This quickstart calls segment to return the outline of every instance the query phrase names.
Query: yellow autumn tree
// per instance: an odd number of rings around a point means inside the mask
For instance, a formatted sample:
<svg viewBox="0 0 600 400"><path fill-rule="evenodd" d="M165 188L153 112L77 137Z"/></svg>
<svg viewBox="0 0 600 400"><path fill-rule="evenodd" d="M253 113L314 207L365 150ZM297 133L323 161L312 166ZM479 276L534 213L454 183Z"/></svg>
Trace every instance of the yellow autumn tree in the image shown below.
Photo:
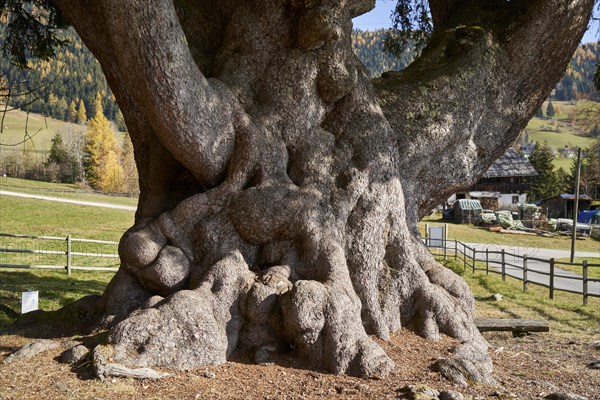
<svg viewBox="0 0 600 400"><path fill-rule="evenodd" d="M114 151L110 151L106 155L98 169L98 188L106 192L117 193L121 193L125 191L125 174L123 168L120 163L120 158L118 153Z"/></svg>
<svg viewBox="0 0 600 400"><path fill-rule="evenodd" d="M68 122L76 122L77 120L77 111L75 103L76 102L72 100L70 103L68 110L67 119Z"/></svg>
<svg viewBox="0 0 600 400"><path fill-rule="evenodd" d="M120 174L122 182L123 177L123 172L120 166L119 160L121 151L116 141L115 134L108 119L104 115L100 107L97 113L89 122L86 134L86 142L83 159L84 169L88 183L94 188L105 191L122 191L115 182L119 181L118 177Z"/></svg>
<svg viewBox="0 0 600 400"><path fill-rule="evenodd" d="M124 174L124 191L130 195L136 195L139 191L139 183L137 169L135 162L133 148L130 137L126 131L123 143L121 157L121 164Z"/></svg>
<svg viewBox="0 0 600 400"><path fill-rule="evenodd" d="M80 100L77 112L76 122L80 124L85 124L87 120L87 111L84 104L83 100Z"/></svg>

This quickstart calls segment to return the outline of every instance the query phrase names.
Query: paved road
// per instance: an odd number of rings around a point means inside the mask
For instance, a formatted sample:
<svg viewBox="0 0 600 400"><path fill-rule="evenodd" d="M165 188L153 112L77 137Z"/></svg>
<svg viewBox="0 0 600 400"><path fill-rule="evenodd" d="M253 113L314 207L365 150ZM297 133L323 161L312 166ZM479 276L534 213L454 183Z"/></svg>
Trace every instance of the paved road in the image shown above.
<svg viewBox="0 0 600 400"><path fill-rule="evenodd" d="M547 262L532 260L528 260L527 264L528 270L528 281L548 285L550 280L549 274L550 270L549 260L552 258L570 258L570 251L566 250L536 248L513 246L504 246L491 244L483 244L471 243L466 245L475 248L477 252L476 256L477 260L485 261L485 250L500 252L503 248L507 254L508 253L548 260ZM583 284L581 275L555 267L555 273L554 284L556 289L571 291L577 293L583 293ZM506 266L506 273L511 276L521 279L523 278L523 258L511 256L505 256L505 262L519 267ZM575 256L578 258L600 258L600 244L599 251L576 251ZM588 282L588 293L600 296L600 282ZM488 260L493 261L501 262L501 254L490 254ZM500 265L494 263L490 263L490 267L501 269ZM453 243L448 244L453 248ZM600 267L589 267L597 269Z"/></svg>
<svg viewBox="0 0 600 400"><path fill-rule="evenodd" d="M0 195L13 196L18 197L51 201L81 205L107 208L134 211L138 208L137 207L131 206L111 204L105 203L84 201L68 199L45 196L39 195L35 195L22 193L0 190Z"/></svg>

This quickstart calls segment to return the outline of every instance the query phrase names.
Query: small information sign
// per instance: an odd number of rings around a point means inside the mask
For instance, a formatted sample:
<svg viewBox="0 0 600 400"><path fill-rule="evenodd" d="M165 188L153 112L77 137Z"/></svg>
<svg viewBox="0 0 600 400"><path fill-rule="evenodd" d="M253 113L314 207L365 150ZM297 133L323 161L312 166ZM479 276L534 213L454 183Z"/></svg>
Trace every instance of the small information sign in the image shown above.
<svg viewBox="0 0 600 400"><path fill-rule="evenodd" d="M38 309L38 291L29 291L27 292L22 292L22 302L21 313L24 314Z"/></svg>
<svg viewBox="0 0 600 400"><path fill-rule="evenodd" d="M429 247L436 247L440 248L444 247L444 227L440 226L430 226L429 229L428 235L429 243Z"/></svg>

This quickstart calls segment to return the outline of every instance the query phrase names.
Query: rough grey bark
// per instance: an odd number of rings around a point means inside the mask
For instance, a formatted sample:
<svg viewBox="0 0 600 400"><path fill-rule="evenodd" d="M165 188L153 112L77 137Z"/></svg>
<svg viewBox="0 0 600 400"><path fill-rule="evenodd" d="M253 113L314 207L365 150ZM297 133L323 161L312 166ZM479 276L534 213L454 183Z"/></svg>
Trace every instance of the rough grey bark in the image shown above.
<svg viewBox="0 0 600 400"><path fill-rule="evenodd" d="M487 345L473 324L473 297L464 281L437 263L420 242L416 228L417 218L449 193L474 181L517 135L557 81L584 30L592 7L592 0L548 0L497 2L431 2L437 30L423 56L404 72L387 74L373 84L351 50L351 18L374 7L373 0L207 1L55 0L100 62L123 112L135 149L141 192L135 224L120 242L121 268L103 295L104 325L110 329L109 351L114 361L133 368L156 366L184 369L224 362L238 348L263 361L268 353L292 347L308 364L338 373L372 376L388 373L395 365L368 334L387 339L390 333L410 325L434 341L443 333L461 340L452 359L438 361L438 370L461 383L492 380Z"/></svg>

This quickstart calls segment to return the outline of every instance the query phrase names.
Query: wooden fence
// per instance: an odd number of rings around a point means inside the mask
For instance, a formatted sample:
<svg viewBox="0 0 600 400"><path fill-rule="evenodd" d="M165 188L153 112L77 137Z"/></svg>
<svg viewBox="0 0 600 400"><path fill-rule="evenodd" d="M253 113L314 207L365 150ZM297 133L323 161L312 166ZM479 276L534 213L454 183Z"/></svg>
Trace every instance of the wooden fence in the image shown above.
<svg viewBox="0 0 600 400"><path fill-rule="evenodd" d="M600 271L600 264L596 264L585 261L578 263L563 262L552 258L548 259L529 256L525 254L515 254L508 252L503 249L496 251L488 249L480 250L456 240L441 240L431 241L424 239L425 243L435 257L452 258L461 262L465 270L469 269L473 272L478 271L485 271L486 274L493 273L501 275L503 281L509 276L518 280L522 281L524 291L528 291L528 286L532 284L548 288L549 292L549 298L553 300L555 291L563 291L582 295L583 304L587 306L589 297L600 297L600 278L590 277L590 271ZM564 271L559 267L575 267L581 270L581 274ZM569 285L567 281L580 282L582 289L567 286L579 286L579 284ZM534 263L538 264L536 268L531 268ZM555 284L560 280L560 285ZM435 242L435 246L430 245Z"/></svg>
<svg viewBox="0 0 600 400"><path fill-rule="evenodd" d="M434 256L446 258L450 257L462 262L465 270L469 268L474 272L478 270L501 275L504 282L508 276L522 281L524 292L532 284L549 288L549 297L553 300L555 291L564 291L582 295L584 305L588 303L588 297L600 297L600 278L589 277L591 270L600 271L600 264L595 264L584 261L580 263L570 263L552 259L546 259L511 253L504 250L495 251L488 249L480 250L456 240L440 239L432 240L424 239ZM119 264L118 242L67 237L40 236L0 233L0 268L43 269L63 269L70 275L72 270L107 271L117 272ZM565 287L564 281L581 281L581 290ZM565 266L581 268L581 274L568 273L559 268ZM532 263L537 263L538 268L531 269ZM16 245L16 241L22 241L24 245ZM561 285L556 285L557 279L561 280ZM532 275L536 275L538 279L532 279ZM594 290L590 290L590 285L594 285ZM41 247L38 242L44 243ZM47 243L53 243L52 247ZM51 259L51 263L45 262Z"/></svg>
<svg viewBox="0 0 600 400"><path fill-rule="evenodd" d="M0 268L39 269L65 269L70 276L72 270L105 271L118 271L119 259L117 248L119 242L99 240L76 238L69 236L64 237L40 236L0 233Z"/></svg>

